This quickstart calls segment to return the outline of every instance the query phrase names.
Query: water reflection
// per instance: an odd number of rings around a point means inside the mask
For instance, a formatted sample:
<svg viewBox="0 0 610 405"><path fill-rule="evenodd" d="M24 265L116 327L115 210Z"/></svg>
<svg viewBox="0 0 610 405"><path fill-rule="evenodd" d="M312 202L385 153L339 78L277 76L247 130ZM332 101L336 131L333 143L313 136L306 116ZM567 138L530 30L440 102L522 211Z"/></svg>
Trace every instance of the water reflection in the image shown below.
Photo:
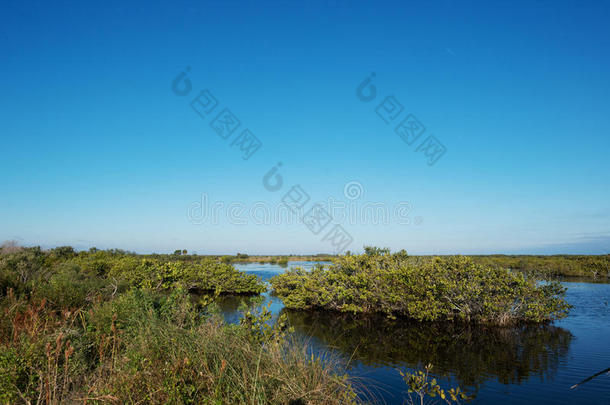
<svg viewBox="0 0 610 405"><path fill-rule="evenodd" d="M288 315L301 336L310 342L313 350L335 348L348 359L354 353L356 360L351 362L350 374L364 378L369 387L377 390L382 403L403 403L405 386L397 371L397 367L417 367L429 362L434 364L434 374L448 385L458 384L476 396L472 404L483 403L540 404L606 403L610 395L610 382L605 374L573 390L571 386L596 372L610 366L610 351L607 346L610 333L610 286L607 279L586 279L566 278L562 280L568 289L566 298L574 307L567 318L550 325L537 326L533 325L511 328L468 327L453 324L437 325L390 321L384 318L359 318L320 313L293 313ZM250 263L236 266L241 270L258 275L265 280L286 270L277 265ZM226 319L234 322L238 320L237 309L241 301L256 303L244 297L232 298L224 297L222 308ZM284 306L278 298L264 294L265 303L271 300L271 310L277 315ZM315 262L290 262L289 266L313 267Z"/></svg>
<svg viewBox="0 0 610 405"><path fill-rule="evenodd" d="M560 363L567 355L572 338L571 333L564 329L550 325L524 325L516 327L504 328L448 323L422 323L392 320L382 317L363 317L320 312L298 312L285 310L291 323L299 334L313 337L326 346L338 350L347 357L351 356L366 366L403 366L415 368L423 364L433 363L436 375L453 376L461 386L477 391L486 380L495 379L504 384L520 383L532 376L539 376L545 380L552 378Z"/></svg>
<svg viewBox="0 0 610 405"><path fill-rule="evenodd" d="M240 311L244 305L250 308L252 308L269 305L270 310L274 316L271 321L275 321L275 320L283 308L283 304L281 300L275 297L269 297L269 293L265 293L260 296L230 296L230 295L218 297L215 302L218 306L221 315L227 323L238 323L241 316Z"/></svg>

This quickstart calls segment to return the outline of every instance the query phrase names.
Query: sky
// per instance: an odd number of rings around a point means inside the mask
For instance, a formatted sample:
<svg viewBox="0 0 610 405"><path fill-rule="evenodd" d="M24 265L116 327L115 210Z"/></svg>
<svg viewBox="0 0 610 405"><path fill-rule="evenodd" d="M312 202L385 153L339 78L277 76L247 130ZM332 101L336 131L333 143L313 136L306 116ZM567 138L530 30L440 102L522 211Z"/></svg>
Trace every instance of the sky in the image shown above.
<svg viewBox="0 0 610 405"><path fill-rule="evenodd" d="M610 248L610 2L573 1L473 2L444 1L420 2L362 2L337 0L324 2L211 1L175 2L60 2L3 1L0 7L0 173L0 240L15 240L23 245L119 248L143 253L182 250L200 254L305 254L360 250L366 245L382 246L415 254L560 253L609 254Z"/></svg>

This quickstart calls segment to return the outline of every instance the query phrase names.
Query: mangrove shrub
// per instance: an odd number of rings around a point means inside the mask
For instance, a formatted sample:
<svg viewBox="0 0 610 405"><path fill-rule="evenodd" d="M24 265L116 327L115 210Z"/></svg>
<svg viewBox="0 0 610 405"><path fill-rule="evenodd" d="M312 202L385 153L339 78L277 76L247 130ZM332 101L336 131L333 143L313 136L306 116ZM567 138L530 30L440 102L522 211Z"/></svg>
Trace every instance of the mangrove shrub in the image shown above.
<svg viewBox="0 0 610 405"><path fill-rule="evenodd" d="M564 300L565 289L557 282L541 282L522 273L512 272L507 269L480 265L465 257L436 258L422 262L414 262L404 254L391 254L386 251L370 251L366 254L337 257L331 265L317 267L309 271L297 268L270 279L275 294L282 299L288 309L324 309L342 312L363 313L383 313L391 317L401 316L423 321L448 320L474 321L501 325L520 322L543 322L566 317L570 305Z"/></svg>

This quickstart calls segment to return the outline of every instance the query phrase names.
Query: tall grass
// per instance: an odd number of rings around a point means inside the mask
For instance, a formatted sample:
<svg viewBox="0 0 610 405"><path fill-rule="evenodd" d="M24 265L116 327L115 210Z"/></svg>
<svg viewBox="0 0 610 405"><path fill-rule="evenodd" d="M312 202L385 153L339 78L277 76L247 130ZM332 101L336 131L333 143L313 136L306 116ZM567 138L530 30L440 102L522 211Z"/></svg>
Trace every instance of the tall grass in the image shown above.
<svg viewBox="0 0 610 405"><path fill-rule="evenodd" d="M131 290L109 301L95 302L90 308L56 311L43 300L37 303L20 300L10 291L2 303L3 321L0 338L0 402L9 403L56 404L68 402L99 403L197 403L252 404L287 403L331 404L355 403L356 397L347 376L341 372L338 363L332 364L318 356L311 355L306 346L277 334L263 335L255 328L226 324L214 315L199 315L205 308L197 308L184 292L176 291L167 297L140 290Z"/></svg>
<svg viewBox="0 0 610 405"><path fill-rule="evenodd" d="M356 402L356 396L342 365L312 354L307 347L286 335L282 321L270 327L265 314L248 313L241 325L226 324L212 311L211 299L197 300L188 291L195 285L220 293L226 291L261 290L258 281L244 276L228 265L208 261L186 264L156 260L151 263L123 253L98 252L79 254L70 249L43 252L39 249L15 249L0 254L0 403L51 404L73 403L270 404L339 404Z"/></svg>

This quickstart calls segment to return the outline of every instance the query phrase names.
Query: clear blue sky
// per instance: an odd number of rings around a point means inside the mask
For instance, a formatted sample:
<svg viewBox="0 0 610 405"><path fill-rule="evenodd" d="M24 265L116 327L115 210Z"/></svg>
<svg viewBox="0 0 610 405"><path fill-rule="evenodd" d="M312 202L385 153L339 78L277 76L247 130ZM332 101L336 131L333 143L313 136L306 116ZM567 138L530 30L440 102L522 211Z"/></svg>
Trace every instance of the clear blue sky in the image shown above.
<svg viewBox="0 0 610 405"><path fill-rule="evenodd" d="M0 10L0 133L1 141L0 240L15 239L25 245L121 248L144 252L165 252L183 248L199 253L311 253L332 251L322 232L314 236L304 224L235 224L225 219L197 224L188 218L189 208L205 194L210 202L239 202L249 209L259 203L275 207L292 185L300 184L313 201L332 199L358 204L373 202L390 207L408 201L410 223L342 223L353 238L352 251L370 244L417 253L607 253L610 246L610 2L457 2L335 2L204 2L68 2L3 1ZM213 116L201 119L188 104L202 89L209 89L220 103L214 115L227 106L242 121L237 133L248 127L264 144L248 161L209 126ZM377 105L391 94L405 107L401 117L414 113L427 130L443 143L447 151L432 167L416 145L408 145L374 112ZM280 161L284 189L273 193L263 187L261 177ZM374 71L377 98L367 104L356 97L356 87ZM188 66L192 92L182 98L171 92L172 80ZM364 191L356 201L344 197L344 184L358 181Z"/></svg>

